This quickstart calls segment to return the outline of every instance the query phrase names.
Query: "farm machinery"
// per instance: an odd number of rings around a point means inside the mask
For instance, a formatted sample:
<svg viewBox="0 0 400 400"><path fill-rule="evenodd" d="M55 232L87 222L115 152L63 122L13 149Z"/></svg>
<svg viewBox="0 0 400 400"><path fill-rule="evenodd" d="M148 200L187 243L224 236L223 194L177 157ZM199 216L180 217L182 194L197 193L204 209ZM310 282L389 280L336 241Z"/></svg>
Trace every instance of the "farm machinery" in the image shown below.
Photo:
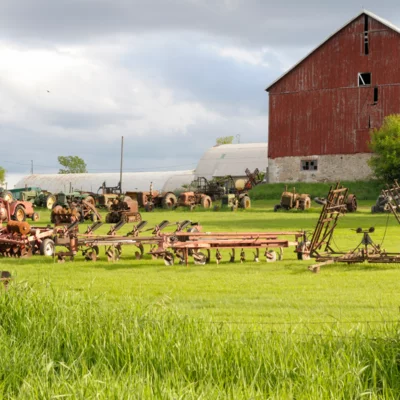
<svg viewBox="0 0 400 400"><path fill-rule="evenodd" d="M370 235L376 230L372 227L365 229L361 228L353 229L356 233L362 235L360 242L355 248L349 251L343 252L334 249L332 245L334 231L338 223L339 218L348 212L348 205L351 199L347 188L343 188L338 183L335 188L331 188L325 201L318 221L309 241L305 236L303 241L298 244L296 251L299 259L307 260L313 257L319 263L308 267L314 272L319 272L321 266L333 263L342 262L349 264L366 262L371 263L400 263L400 254L387 252L382 246L383 242L379 245L374 242ZM398 212L400 209L400 188L397 182L391 187L381 192L387 201L388 206L398 222L400 223L400 216Z"/></svg>
<svg viewBox="0 0 400 400"><path fill-rule="evenodd" d="M280 204L275 205L274 210L275 212L281 209L286 210L296 209L301 210L305 210L311 208L311 198L309 194L303 194L297 193L294 187L292 191L288 191L287 185L285 189L281 196ZM348 195L346 191L346 196L344 200L347 212L355 212L357 209L357 200L355 194L349 194ZM326 198L322 198L316 197L314 200L317 204L324 205L326 204L327 200Z"/></svg>
<svg viewBox="0 0 400 400"><path fill-rule="evenodd" d="M0 228L0 255L7 257L28 257L36 253L46 256L53 256L54 252L54 243L53 238L55 234L54 228L32 227L26 222L14 221L8 221L6 226Z"/></svg>
<svg viewBox="0 0 400 400"><path fill-rule="evenodd" d="M125 195L138 202L138 206L144 208L148 212L154 211L154 208L162 208L168 210L172 209L176 207L178 201L176 196L173 192L169 192L161 193L153 189L153 185L151 181L149 191L141 192L126 192Z"/></svg>
<svg viewBox="0 0 400 400"><path fill-rule="evenodd" d="M112 187L110 186L106 186L106 182L103 182L102 186L100 186L98 190L96 195L94 196L96 205L99 208L105 208L110 209L110 208L114 201L115 200L122 195L121 188L121 183L119 182L117 186Z"/></svg>
<svg viewBox="0 0 400 400"><path fill-rule="evenodd" d="M46 208L51 210L56 202L56 196L47 191L42 189L38 187L27 187L23 188L12 189L9 191L12 195L14 199L22 201L28 201L32 203L36 206Z"/></svg>
<svg viewBox="0 0 400 400"><path fill-rule="evenodd" d="M138 211L138 202L130 197L128 196L122 196L113 200L113 203L110 205L109 212L106 216L106 223L118 223L122 221L127 222L134 222L141 221L141 215Z"/></svg>
<svg viewBox="0 0 400 400"><path fill-rule="evenodd" d="M241 208L246 209L251 207L251 201L248 191L262 182L259 170L256 168L253 173L247 168L245 171L247 179L234 179L231 175L221 178L217 178L210 181L203 177L199 177L191 184L195 189L194 191L181 193L178 201L178 205L193 208L199 204L206 209L212 207L213 201L222 200L222 205L232 209Z"/></svg>
<svg viewBox="0 0 400 400"><path fill-rule="evenodd" d="M4 199L5 198L0 198L0 222L13 220L20 221L20 222L25 221L26 217L30 218L34 221L39 221L39 214L35 211L31 202L25 201L12 200L11 202Z"/></svg>
<svg viewBox="0 0 400 400"><path fill-rule="evenodd" d="M96 208L94 204L94 200L92 197L84 199L75 198L71 200L68 200L67 197L61 197L62 200L57 202L52 210L51 215L51 222L59 225L81 220L89 220L96 221L101 220L101 216Z"/></svg>
<svg viewBox="0 0 400 400"><path fill-rule="evenodd" d="M68 257L73 260L80 250L87 260L98 260L100 246L104 246L108 261L115 261L119 259L122 253L122 248L129 245L136 247L135 258L140 260L144 254L144 246L149 245L148 253L154 258L163 258L165 265L173 265L176 259L181 264L188 265L189 256L193 258L195 264L203 265L211 261L211 251L215 251L215 256L217 263L221 263L223 256L222 250L229 249L231 252L229 256L229 262L235 262L237 256L243 264L246 260L246 250L252 249L253 253L253 260L258 263L262 254L268 263L283 258L283 247L296 246L305 233L301 232L233 232L225 233L221 232L213 233L207 232L203 233L200 224L186 220L176 223L165 221L146 230L147 221L140 221L132 230L123 236L116 234L126 222L122 221L111 228L107 235L94 235L95 231L101 226L101 222L95 223L87 229L85 233L79 233L79 221L74 222L68 229L68 234L56 238L55 245L66 247L68 251L62 251L55 253L61 263ZM169 226L174 226L174 232L162 232ZM293 236L293 240L289 240L288 236ZM279 249L278 255L274 250ZM151 231L151 235L146 234Z"/></svg>

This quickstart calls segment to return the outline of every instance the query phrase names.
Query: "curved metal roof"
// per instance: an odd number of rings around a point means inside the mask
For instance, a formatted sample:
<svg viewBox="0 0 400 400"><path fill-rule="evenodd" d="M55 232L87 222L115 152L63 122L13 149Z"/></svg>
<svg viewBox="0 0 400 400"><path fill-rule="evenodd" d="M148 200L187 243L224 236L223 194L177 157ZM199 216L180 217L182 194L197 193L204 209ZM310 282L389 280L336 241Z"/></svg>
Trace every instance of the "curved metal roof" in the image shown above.
<svg viewBox="0 0 400 400"><path fill-rule="evenodd" d="M235 144L217 145L206 151L200 160L195 170L195 176L204 177L208 179L215 177L221 177L229 175L239 177L246 176L245 171L248 167L252 172L256 167L261 171L266 171L268 164L268 148L267 143L248 143L244 144Z"/></svg>
<svg viewBox="0 0 400 400"><path fill-rule="evenodd" d="M86 174L36 174L27 176L18 181L15 187L18 188L28 186L36 186L53 193L62 192L69 192L71 188L78 190L96 192L105 181L107 186L117 186L120 178L119 173L88 173ZM185 171L153 172L138 172L134 173L128 172L123 174L123 178L122 187L123 191L148 191L150 186L150 182L153 182L153 189L161 192L168 191L182 190L182 185L189 184L194 179L193 170L187 170Z"/></svg>

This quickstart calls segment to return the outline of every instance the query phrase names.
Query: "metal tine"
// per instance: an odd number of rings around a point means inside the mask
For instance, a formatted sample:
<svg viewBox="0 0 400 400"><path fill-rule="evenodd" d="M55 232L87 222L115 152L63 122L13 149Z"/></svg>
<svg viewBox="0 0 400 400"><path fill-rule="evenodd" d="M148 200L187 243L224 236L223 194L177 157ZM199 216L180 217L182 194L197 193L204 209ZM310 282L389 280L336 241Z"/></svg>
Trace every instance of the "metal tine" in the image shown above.
<svg viewBox="0 0 400 400"><path fill-rule="evenodd" d="M101 227L104 223L100 221L96 221L98 222L94 222L92 225L88 226L86 231L85 234L90 234L94 232Z"/></svg>
<svg viewBox="0 0 400 400"><path fill-rule="evenodd" d="M111 226L110 231L106 234L108 235L112 235L122 228L126 223L126 221L125 220L121 220L121 221L116 224L117 225Z"/></svg>
<svg viewBox="0 0 400 400"><path fill-rule="evenodd" d="M188 227L188 226L192 224L193 223L189 220L185 220L181 222L178 222L177 224L177 228L175 232L179 232L183 230Z"/></svg>
<svg viewBox="0 0 400 400"><path fill-rule="evenodd" d="M67 226L66 230L67 232L71 232L73 230L79 225L80 221L77 220L71 223L71 224Z"/></svg>

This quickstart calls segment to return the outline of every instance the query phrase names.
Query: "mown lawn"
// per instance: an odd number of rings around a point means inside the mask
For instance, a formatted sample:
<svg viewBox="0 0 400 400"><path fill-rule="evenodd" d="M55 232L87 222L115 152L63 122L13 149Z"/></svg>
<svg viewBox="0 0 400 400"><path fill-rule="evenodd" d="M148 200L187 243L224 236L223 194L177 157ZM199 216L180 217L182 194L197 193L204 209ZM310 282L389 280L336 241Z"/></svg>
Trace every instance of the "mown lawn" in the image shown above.
<svg viewBox="0 0 400 400"><path fill-rule="evenodd" d="M189 267L178 265L166 267L162 260L152 260L148 254L143 260L134 260L134 247L125 247L120 261L113 263L107 262L104 252L96 263L86 261L79 255L75 261L61 264L37 255L30 259L1 259L2 268L13 272L16 282L26 281L38 285L46 281L54 288L69 291L82 291L102 296L111 303L129 301L160 302L176 309L183 314L210 320L242 322L247 321L267 322L332 321L391 319L398 317L400 302L398 284L400 273L400 265L339 265L323 267L321 274L311 274L307 268L313 262L307 261L298 261L292 247L284 250L284 260L274 263L266 263L264 258L260 257L260 263L254 263L251 250L246 253L247 261L241 265L238 254L236 263L228 263L229 257L225 251L222 263L217 266L214 253L211 264L200 266L191 263ZM301 230L312 231L318 217L319 207L306 212L272 212L273 202L258 201L250 211L226 212L201 211L195 212L182 211L142 213L151 226L163 220L178 221L189 218L202 224L204 231L252 231ZM374 226L376 230L372 237L379 244L384 240L383 248L399 251L398 235L400 228L392 215L370 215L368 202L362 202L359 212L342 217L334 238L334 244L340 250L349 250L357 245L362 237L350 229ZM48 214L42 212L42 224L47 223ZM121 233L128 231L128 226Z"/></svg>

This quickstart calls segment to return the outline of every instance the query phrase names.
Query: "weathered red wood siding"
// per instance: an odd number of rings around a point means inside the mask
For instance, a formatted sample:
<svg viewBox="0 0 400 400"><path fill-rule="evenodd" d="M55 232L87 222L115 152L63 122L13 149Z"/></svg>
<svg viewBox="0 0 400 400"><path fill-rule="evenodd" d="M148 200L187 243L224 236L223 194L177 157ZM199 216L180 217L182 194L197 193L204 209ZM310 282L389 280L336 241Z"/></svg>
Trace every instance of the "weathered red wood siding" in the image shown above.
<svg viewBox="0 0 400 400"><path fill-rule="evenodd" d="M400 113L400 34L377 21L369 17L369 55L364 55L364 16L360 16L330 39L295 68L269 88L269 158L296 156L362 153L369 152L367 143L371 128L379 127L387 114ZM358 73L371 73L371 85L367 87L358 87ZM374 87L378 87L378 102L374 104Z"/></svg>

